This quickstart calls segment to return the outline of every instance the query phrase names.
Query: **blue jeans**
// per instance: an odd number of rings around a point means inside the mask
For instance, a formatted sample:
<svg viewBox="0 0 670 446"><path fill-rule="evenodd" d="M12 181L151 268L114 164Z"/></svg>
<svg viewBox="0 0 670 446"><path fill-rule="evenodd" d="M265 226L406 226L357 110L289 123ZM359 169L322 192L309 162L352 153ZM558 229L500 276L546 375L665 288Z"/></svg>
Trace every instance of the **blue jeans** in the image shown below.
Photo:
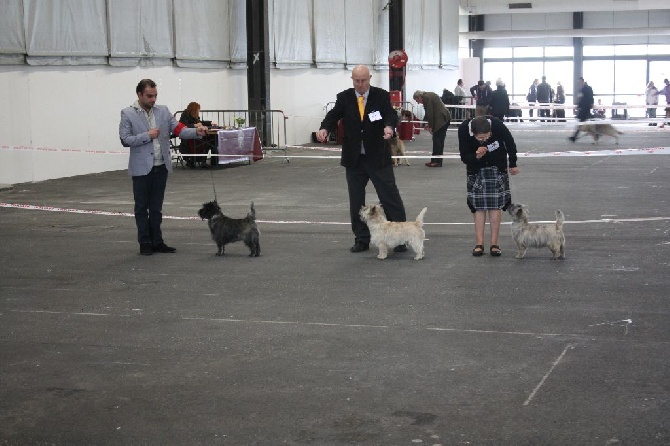
<svg viewBox="0 0 670 446"><path fill-rule="evenodd" d="M167 169L165 165L154 166L149 174L142 176L132 176L134 200L135 202L134 211L136 224L138 231L138 242L141 244L149 244L155 246L163 242L161 229L162 215L162 208L168 173Z"/></svg>

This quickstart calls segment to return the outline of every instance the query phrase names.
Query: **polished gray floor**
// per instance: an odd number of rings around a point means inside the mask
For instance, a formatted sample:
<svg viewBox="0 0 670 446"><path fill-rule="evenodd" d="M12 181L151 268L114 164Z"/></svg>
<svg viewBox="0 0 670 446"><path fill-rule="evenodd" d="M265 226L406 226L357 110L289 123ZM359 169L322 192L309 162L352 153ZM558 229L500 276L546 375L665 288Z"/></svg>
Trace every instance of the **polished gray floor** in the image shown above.
<svg viewBox="0 0 670 446"><path fill-rule="evenodd" d="M123 171L17 185L0 193L0 444L21 445L156 444L293 445L666 445L670 443L670 294L668 290L670 247L670 156L638 149L670 146L670 130L625 123L618 147L607 139L594 147L586 137L573 144L566 140L574 124L527 123L510 125L519 144L521 173L512 179L513 200L529 206L533 220L551 220L557 207L566 213L567 260L551 261L548 250L530 250L525 260L514 260L507 215L501 230L502 257L472 257L473 225L465 201L465 168L454 156L440 169L425 168L423 158L395 170L409 218L426 205L426 259L414 262L409 251L380 262L373 251L352 255L344 172L333 151L291 148L291 163L283 163L280 154L253 164L215 170L177 168L169 178L163 226L166 242L179 248L176 254L139 255L132 213L131 182ZM253 199L260 222L262 255L251 259L243 244L230 245L224 258L217 257L205 223L195 217L201 204L213 198L212 184L226 214L242 217ZM406 145L410 156L426 156L431 141L423 133ZM448 130L446 155L456 155L456 129ZM620 150L585 156L583 151Z"/></svg>

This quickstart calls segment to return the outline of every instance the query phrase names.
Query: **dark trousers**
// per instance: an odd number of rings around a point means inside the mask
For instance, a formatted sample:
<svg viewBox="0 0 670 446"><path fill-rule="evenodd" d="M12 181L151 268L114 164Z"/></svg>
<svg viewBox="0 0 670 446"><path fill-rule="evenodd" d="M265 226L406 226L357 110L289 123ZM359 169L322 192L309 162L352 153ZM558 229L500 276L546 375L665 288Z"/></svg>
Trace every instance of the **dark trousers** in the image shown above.
<svg viewBox="0 0 670 446"><path fill-rule="evenodd" d="M168 173L166 165L154 166L149 174L142 176L132 176L133 190L135 204L134 209L136 224L138 231L138 242L141 244L151 244L155 246L163 242L161 230L162 214L162 208Z"/></svg>
<svg viewBox="0 0 670 446"><path fill-rule="evenodd" d="M578 109L578 112L577 117L579 121L579 122L583 122L591 118L590 110L588 110ZM574 133L573 136L575 138L577 137L580 131L578 125L577 128Z"/></svg>
<svg viewBox="0 0 670 446"><path fill-rule="evenodd" d="M547 108L540 108L540 109L538 113L539 117L550 117L550 110ZM540 121L543 122L545 122L545 120Z"/></svg>
<svg viewBox="0 0 670 446"><path fill-rule="evenodd" d="M369 244L370 236L369 228L360 218L359 211L365 204L366 185L371 181L377 193L380 202L389 221L406 221L406 215L403 202L396 184L392 165L381 168L376 168L370 165L366 156L362 155L356 167L346 169L346 178L348 187L350 210L350 217L355 240Z"/></svg>
<svg viewBox="0 0 670 446"><path fill-rule="evenodd" d="M432 139L432 156L442 156L444 149L444 143L446 136L447 130L450 124L448 123L438 130L433 132ZM438 163L436 164L442 165L443 161L443 158L431 158L431 162Z"/></svg>

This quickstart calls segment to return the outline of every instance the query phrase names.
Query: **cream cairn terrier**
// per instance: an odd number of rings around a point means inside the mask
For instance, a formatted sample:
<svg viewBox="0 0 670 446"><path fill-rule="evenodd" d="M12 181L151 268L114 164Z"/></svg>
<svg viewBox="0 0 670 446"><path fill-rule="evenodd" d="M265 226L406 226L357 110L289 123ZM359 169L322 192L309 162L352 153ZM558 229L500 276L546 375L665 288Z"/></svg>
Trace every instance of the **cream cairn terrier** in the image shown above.
<svg viewBox="0 0 670 446"><path fill-rule="evenodd" d="M425 236L423 228L423 218L428 208L424 207L414 222L394 222L388 221L381 205L375 204L362 207L359 213L361 218L367 225L370 231L371 237L370 243L378 247L379 251L377 258L382 259L387 258L389 247L392 249L396 246L406 244L415 252L414 260L421 260L424 256L423 244Z"/></svg>
<svg viewBox="0 0 670 446"><path fill-rule="evenodd" d="M525 255L528 247L539 248L548 247L552 253L552 260L565 258L565 237L563 231L564 215L561 210L556 210L556 222L553 224L543 224L529 223L529 213L527 207L521 204L511 204L508 209L508 213L512 216L513 221L511 227L512 237L516 244L517 250L516 259L522 259Z"/></svg>

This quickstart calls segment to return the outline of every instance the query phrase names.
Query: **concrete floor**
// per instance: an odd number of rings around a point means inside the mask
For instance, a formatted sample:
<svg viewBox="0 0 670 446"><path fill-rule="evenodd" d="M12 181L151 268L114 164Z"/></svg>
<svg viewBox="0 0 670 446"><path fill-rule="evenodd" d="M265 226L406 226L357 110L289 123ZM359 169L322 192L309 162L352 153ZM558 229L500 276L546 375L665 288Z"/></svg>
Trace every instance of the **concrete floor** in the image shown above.
<svg viewBox="0 0 670 446"><path fill-rule="evenodd" d="M509 124L520 148L520 174L512 179L513 200L528 205L533 220L551 220L557 207L566 213L567 260L551 261L549 250L530 250L525 260L514 259L507 214L501 232L502 258L472 257L473 225L465 201L465 166L456 158L456 129L448 131L446 153L452 155L441 169L426 169L423 158L396 169L397 179L410 219L426 206L426 259L414 262L410 251L380 262L372 251L353 255L344 172L337 159L298 156L336 156L338 152L293 148L288 165L279 154L251 165L218 169L176 169L169 177L163 228L166 242L178 248L177 253L139 256L132 210L131 181L122 171L16 185L0 193L0 445L169 444L272 445L670 445L670 295L668 288L670 245L670 156L636 150L670 146L670 130L625 123L619 147L607 140L594 147L585 138L572 145L566 139L574 124ZM262 255L251 259L243 244L230 245L224 258L214 257L216 247L196 213L202 203L213 198L212 181L225 214L242 217L253 199L260 220ZM407 145L410 155L428 156L430 138L423 133ZM614 149L635 155L582 156L584 151Z"/></svg>

